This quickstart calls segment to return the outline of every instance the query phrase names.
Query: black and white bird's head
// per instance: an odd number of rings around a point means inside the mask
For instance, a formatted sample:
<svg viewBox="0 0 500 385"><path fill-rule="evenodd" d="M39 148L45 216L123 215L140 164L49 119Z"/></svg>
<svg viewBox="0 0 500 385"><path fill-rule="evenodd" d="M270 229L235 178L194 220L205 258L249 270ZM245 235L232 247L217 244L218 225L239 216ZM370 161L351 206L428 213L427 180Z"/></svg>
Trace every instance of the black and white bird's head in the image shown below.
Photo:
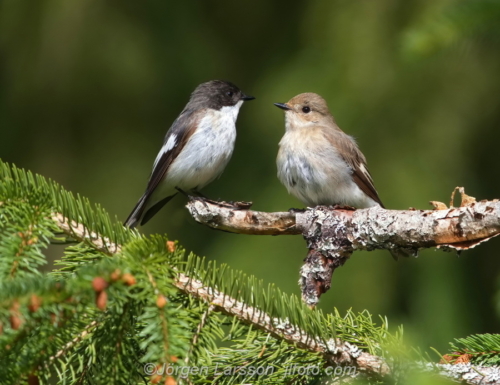
<svg viewBox="0 0 500 385"><path fill-rule="evenodd" d="M192 108L198 109L207 108L218 110L224 107L231 107L236 106L238 109L244 101L252 100L256 98L246 95L236 86L230 82L219 80L213 80L208 82L200 84L192 93L188 105Z"/></svg>

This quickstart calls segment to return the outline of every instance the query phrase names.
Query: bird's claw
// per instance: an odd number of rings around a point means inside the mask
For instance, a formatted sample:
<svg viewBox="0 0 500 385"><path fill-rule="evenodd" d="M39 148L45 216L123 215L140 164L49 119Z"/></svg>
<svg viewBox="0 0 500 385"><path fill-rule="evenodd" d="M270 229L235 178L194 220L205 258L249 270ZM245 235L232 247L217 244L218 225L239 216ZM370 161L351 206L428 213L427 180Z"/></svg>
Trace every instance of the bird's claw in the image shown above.
<svg viewBox="0 0 500 385"><path fill-rule="evenodd" d="M342 205L336 204L330 207L335 210L347 210L352 211L356 210L356 208L348 205Z"/></svg>
<svg viewBox="0 0 500 385"><path fill-rule="evenodd" d="M244 210L248 209L252 206L253 202L237 201L211 201L215 204L221 207L232 208L230 209L240 210Z"/></svg>
<svg viewBox="0 0 500 385"><path fill-rule="evenodd" d="M241 210L249 209L252 206L253 202L237 201L230 201L228 202L224 202L233 207L236 209Z"/></svg>
<svg viewBox="0 0 500 385"><path fill-rule="evenodd" d="M298 213L302 213L306 211L307 209L290 208L288 211L290 213L294 214Z"/></svg>

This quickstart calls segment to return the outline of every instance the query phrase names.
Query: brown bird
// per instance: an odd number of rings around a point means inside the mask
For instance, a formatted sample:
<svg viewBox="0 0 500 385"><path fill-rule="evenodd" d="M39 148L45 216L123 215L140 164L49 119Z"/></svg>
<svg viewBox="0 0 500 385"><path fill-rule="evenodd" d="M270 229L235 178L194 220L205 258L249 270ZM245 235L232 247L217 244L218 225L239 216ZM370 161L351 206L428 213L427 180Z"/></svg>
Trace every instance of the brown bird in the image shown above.
<svg viewBox="0 0 500 385"><path fill-rule="evenodd" d="M313 207L319 205L345 205L357 208L384 207L375 188L372 178L368 170L365 157L359 149L354 139L339 128L329 110L326 102L320 95L313 93L303 93L296 96L286 103L275 103L275 105L285 111L285 121L286 131L279 144L279 150L277 159L278 177L282 184L287 188L288 192L307 205ZM399 250L392 252L393 256L407 255Z"/></svg>

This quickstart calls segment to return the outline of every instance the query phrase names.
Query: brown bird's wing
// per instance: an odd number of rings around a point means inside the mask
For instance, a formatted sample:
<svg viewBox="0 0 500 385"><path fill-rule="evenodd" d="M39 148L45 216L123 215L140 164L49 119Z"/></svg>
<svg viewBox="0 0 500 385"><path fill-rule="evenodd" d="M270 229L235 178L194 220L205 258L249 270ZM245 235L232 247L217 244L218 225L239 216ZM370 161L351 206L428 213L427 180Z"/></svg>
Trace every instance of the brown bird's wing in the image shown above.
<svg viewBox="0 0 500 385"><path fill-rule="evenodd" d="M352 176L354 181L361 190L368 196L376 202L383 208L385 208L379 197L374 185L374 183L366 165L366 159L358 147L353 138L346 134L338 128L334 131L328 130L329 135L327 137L331 144L339 150L339 153L352 171Z"/></svg>
<svg viewBox="0 0 500 385"><path fill-rule="evenodd" d="M353 138L346 134L337 127L335 127L335 130L328 130L327 140L335 147L336 147L344 160L352 170L353 172L352 176L354 181L360 189L383 208L385 208L380 199L374 185L373 180L366 166L366 160ZM393 258L397 261L399 257L408 257L414 254L410 251L399 248L389 250Z"/></svg>

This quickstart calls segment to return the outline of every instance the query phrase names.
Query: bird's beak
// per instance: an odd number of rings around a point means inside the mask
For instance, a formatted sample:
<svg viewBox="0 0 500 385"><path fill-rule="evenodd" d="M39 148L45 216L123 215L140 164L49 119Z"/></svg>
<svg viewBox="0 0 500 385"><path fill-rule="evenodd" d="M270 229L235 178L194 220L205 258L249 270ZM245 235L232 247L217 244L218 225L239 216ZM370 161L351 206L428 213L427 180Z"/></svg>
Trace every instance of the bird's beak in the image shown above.
<svg viewBox="0 0 500 385"><path fill-rule="evenodd" d="M286 111L293 109L286 103L274 103L274 105Z"/></svg>
<svg viewBox="0 0 500 385"><path fill-rule="evenodd" d="M245 101L249 101L255 99L255 97L246 95L244 94L242 94L241 99Z"/></svg>

